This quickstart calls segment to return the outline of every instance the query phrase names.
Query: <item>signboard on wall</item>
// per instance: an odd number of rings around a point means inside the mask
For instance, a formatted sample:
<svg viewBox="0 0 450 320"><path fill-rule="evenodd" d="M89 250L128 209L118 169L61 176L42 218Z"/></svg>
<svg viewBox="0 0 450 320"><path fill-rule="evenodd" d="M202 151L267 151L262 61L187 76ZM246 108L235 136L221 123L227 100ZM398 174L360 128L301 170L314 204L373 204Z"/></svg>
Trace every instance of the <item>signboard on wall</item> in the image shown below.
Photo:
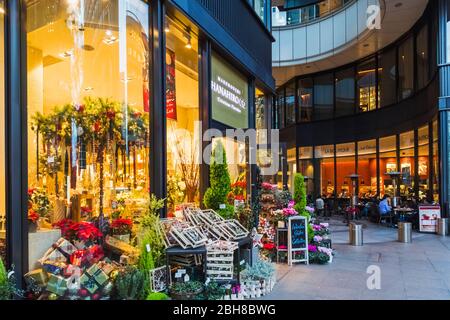
<svg viewBox="0 0 450 320"><path fill-rule="evenodd" d="M435 233L437 232L437 225L438 221L441 217L441 211L440 206L419 206L419 220L420 232Z"/></svg>
<svg viewBox="0 0 450 320"><path fill-rule="evenodd" d="M212 55L211 76L212 113L212 119L219 122L234 128L248 128L248 84L247 79L231 66L215 54Z"/></svg>
<svg viewBox="0 0 450 320"><path fill-rule="evenodd" d="M176 96L176 85L175 78L176 80L175 53L171 50L167 48L166 59L166 117L170 119L177 120Z"/></svg>

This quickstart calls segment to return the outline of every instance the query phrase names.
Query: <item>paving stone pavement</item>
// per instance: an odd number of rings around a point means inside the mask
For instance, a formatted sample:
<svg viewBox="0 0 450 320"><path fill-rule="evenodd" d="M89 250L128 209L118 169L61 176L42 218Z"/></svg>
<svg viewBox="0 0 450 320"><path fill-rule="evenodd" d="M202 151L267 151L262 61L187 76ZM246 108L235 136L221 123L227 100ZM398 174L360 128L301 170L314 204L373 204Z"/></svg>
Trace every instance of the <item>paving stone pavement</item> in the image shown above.
<svg viewBox="0 0 450 320"><path fill-rule="evenodd" d="M332 263L325 265L312 265L298 264L290 268L285 264L277 264L277 275L278 281L273 291L262 299L285 300L412 300L450 300L450 237L443 237L432 234L413 232L413 241L409 244L397 242L397 229L381 226L364 221L364 245L360 247L350 246L348 242L348 228L339 220L331 220L330 225L332 235L333 247L336 252ZM381 273L381 289L369 290L367 284L367 279L371 276L367 272L367 268L372 265L379 266Z"/></svg>

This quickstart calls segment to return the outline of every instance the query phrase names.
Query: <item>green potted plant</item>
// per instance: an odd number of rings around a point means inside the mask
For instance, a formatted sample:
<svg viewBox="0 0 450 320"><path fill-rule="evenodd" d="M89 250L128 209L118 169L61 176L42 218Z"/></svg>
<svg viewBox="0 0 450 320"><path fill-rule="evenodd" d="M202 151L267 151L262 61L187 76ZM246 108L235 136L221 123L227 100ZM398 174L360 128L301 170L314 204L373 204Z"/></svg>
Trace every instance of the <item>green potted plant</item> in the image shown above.
<svg viewBox="0 0 450 320"><path fill-rule="evenodd" d="M115 280L115 290L117 299L122 300L138 300L142 298L144 294L144 275L139 269L134 266L129 266L120 271Z"/></svg>
<svg viewBox="0 0 450 320"><path fill-rule="evenodd" d="M199 297L202 293L204 289L203 283L196 281L188 281L186 282L176 282L171 285L170 289L170 293L171 297L175 300L194 300Z"/></svg>
<svg viewBox="0 0 450 320"><path fill-rule="evenodd" d="M9 300L12 298L14 291L14 287L13 283L9 277L8 278L8 273L5 267L1 258L0 259L0 300Z"/></svg>
<svg viewBox="0 0 450 320"><path fill-rule="evenodd" d="M205 207L211 209L216 210L223 218L227 219L234 218L234 207L228 203L228 195L231 190L231 182L227 162L226 153L223 145L221 141L218 141L213 150L210 163L210 186L206 191L203 200Z"/></svg>

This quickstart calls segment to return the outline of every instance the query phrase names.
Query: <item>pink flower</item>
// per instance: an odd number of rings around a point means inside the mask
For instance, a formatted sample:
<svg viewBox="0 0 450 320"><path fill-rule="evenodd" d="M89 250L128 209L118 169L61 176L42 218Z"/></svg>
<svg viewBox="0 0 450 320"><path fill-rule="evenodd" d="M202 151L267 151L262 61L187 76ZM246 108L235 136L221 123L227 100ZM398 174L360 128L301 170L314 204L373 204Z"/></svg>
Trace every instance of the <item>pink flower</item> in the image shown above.
<svg viewBox="0 0 450 320"><path fill-rule="evenodd" d="M284 208L283 211L283 215L287 217L294 216L298 214L296 210L292 208Z"/></svg>
<svg viewBox="0 0 450 320"><path fill-rule="evenodd" d="M320 223L320 227L321 226L325 228L328 228L329 227L329 223Z"/></svg>
<svg viewBox="0 0 450 320"><path fill-rule="evenodd" d="M325 247L318 247L318 249L317 247L318 251L326 254L331 257L332 255L333 250Z"/></svg>
<svg viewBox="0 0 450 320"><path fill-rule="evenodd" d="M308 247L308 251L311 252L317 252L317 246L316 246L309 244Z"/></svg>
<svg viewBox="0 0 450 320"><path fill-rule="evenodd" d="M322 237L317 235L318 236L314 236L314 242L320 242L324 239Z"/></svg>
<svg viewBox="0 0 450 320"><path fill-rule="evenodd" d="M293 208L295 205L295 201L291 200L288 204L288 208Z"/></svg>

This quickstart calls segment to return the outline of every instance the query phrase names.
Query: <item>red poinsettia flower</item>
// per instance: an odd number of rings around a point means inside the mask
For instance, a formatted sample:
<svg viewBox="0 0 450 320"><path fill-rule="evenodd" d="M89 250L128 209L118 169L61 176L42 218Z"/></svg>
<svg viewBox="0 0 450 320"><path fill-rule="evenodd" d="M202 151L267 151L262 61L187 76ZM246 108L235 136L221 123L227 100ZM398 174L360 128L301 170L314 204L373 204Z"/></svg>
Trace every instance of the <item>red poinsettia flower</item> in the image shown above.
<svg viewBox="0 0 450 320"><path fill-rule="evenodd" d="M93 126L94 133L95 132L99 132L101 129L101 125L99 121L96 121Z"/></svg>
<svg viewBox="0 0 450 320"><path fill-rule="evenodd" d="M31 208L28 212L28 221L29 221L33 223L38 222L36 221L40 218L39 214L32 209Z"/></svg>
<svg viewBox="0 0 450 320"><path fill-rule="evenodd" d="M86 213L92 213L93 210L91 208L87 207L82 207L80 208L81 212Z"/></svg>
<svg viewBox="0 0 450 320"><path fill-rule="evenodd" d="M85 109L85 105L81 104L82 105L77 105L76 104L75 109L78 111L76 112L83 113Z"/></svg>
<svg viewBox="0 0 450 320"><path fill-rule="evenodd" d="M113 233L122 235L131 233L133 222L131 219L125 219L119 218L112 221L111 228L113 232Z"/></svg>
<svg viewBox="0 0 450 320"><path fill-rule="evenodd" d="M270 242L267 242L269 243L265 243L263 246L263 249L267 250L271 250L275 249L275 244Z"/></svg>
<svg viewBox="0 0 450 320"><path fill-rule="evenodd" d="M137 111L133 113L133 116L136 118L138 118L142 116L142 113L138 111Z"/></svg>
<svg viewBox="0 0 450 320"><path fill-rule="evenodd" d="M29 196L33 195L34 191L35 193L35 188L29 188L28 190L28 194Z"/></svg>
<svg viewBox="0 0 450 320"><path fill-rule="evenodd" d="M245 200L243 195L236 195L235 198L235 200L242 201L244 201Z"/></svg>

